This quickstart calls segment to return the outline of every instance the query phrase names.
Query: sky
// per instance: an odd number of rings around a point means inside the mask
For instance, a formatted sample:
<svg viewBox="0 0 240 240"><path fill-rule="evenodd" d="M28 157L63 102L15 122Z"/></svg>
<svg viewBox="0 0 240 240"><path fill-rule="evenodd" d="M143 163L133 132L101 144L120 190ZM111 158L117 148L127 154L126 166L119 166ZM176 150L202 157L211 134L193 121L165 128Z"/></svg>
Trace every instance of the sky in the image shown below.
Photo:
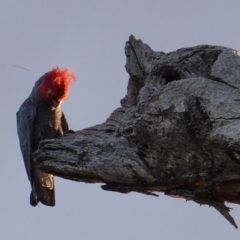
<svg viewBox="0 0 240 240"><path fill-rule="evenodd" d="M120 100L125 96L129 77L125 69L126 58L124 54L125 43L131 34L147 43L155 51L171 52L178 49L202 44L219 45L240 50L240 33L239 29L240 17L240 1L228 0L97 0L0 0L0 68L1 72L0 85L0 152L0 239L7 240L49 239L120 240L144 240L151 239L182 240L239 239L240 232L232 226L215 210L206 206L200 206L195 203L168 197L161 193L159 198L134 193L124 194L103 191L98 184L88 184L55 178L56 190L56 206L52 208L41 205L34 208L29 205L30 188L19 147L16 126L16 113L20 105L28 96L36 80L46 72L56 66L70 68L76 73L78 81L72 86L68 100L62 105L71 129L80 130L104 122L115 108L120 107ZM231 213L240 227L240 206L229 204L233 209ZM25 70L16 66L29 69Z"/></svg>

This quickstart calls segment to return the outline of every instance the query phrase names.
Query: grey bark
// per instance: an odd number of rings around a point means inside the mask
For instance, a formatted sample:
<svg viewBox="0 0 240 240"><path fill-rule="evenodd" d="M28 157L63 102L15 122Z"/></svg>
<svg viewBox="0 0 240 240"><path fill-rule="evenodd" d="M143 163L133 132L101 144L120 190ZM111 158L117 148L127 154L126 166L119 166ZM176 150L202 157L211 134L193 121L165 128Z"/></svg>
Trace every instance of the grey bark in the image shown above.
<svg viewBox="0 0 240 240"><path fill-rule="evenodd" d="M169 53L155 52L145 43L131 36L125 47L125 53L127 58L126 69L130 76L127 94L121 101L121 108L116 109L104 123L73 133L66 134L63 138L42 141L35 155L35 165L42 170L60 177L78 181L94 183L99 182L105 184L101 187L106 190L128 193L132 191L153 195L157 192L162 192L173 197L179 197L194 201L200 204L206 204L214 207L229 221L237 228L236 223L229 213L229 208L225 206L225 201L240 204L240 139L239 135L240 125L240 53L228 48L216 46L202 45L190 48L185 48Z"/></svg>

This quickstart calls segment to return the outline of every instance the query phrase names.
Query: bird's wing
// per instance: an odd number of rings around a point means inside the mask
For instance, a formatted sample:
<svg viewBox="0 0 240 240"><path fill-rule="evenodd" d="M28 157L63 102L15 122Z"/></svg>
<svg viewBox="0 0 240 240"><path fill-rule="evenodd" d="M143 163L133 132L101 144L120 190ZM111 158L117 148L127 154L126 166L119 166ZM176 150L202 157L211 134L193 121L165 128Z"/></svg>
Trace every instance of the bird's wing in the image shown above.
<svg viewBox="0 0 240 240"><path fill-rule="evenodd" d="M28 177L29 180L32 184L32 165L31 167L32 161L32 142L33 128L33 124L36 114L36 109L30 99L27 99L21 106L18 112L17 113L17 127L20 146L24 161L26 170Z"/></svg>
<svg viewBox="0 0 240 240"><path fill-rule="evenodd" d="M61 122L63 133L64 134L69 131L69 128L67 120L63 112L62 111Z"/></svg>

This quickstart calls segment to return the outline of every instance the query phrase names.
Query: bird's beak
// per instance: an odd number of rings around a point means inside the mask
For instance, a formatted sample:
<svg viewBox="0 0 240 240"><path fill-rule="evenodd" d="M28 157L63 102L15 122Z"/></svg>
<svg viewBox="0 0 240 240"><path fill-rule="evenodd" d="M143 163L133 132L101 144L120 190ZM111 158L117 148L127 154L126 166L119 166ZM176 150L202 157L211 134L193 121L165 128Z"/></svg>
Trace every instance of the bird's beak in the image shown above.
<svg viewBox="0 0 240 240"><path fill-rule="evenodd" d="M59 107L61 105L62 101L60 100L61 101L53 100L52 98L52 106L55 108Z"/></svg>

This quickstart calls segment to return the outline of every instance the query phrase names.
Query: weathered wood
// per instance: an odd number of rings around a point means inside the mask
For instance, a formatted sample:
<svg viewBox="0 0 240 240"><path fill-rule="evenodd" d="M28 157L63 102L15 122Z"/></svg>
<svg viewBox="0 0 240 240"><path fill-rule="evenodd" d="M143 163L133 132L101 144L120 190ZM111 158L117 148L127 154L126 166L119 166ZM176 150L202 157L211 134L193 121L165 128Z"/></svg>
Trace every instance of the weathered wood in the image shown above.
<svg viewBox="0 0 240 240"><path fill-rule="evenodd" d="M166 54L162 52L155 52L146 44L131 36L124 49L127 57L126 69L130 76L127 95L121 100L122 107L115 110L104 123L73 133L68 134L62 138L42 141L35 155L35 164L42 170L67 179L86 182L104 182L103 190L117 191L123 193L134 191L152 195L158 191L174 197L181 197L202 204L206 204L214 207L236 227L237 226L224 203L224 201L240 204L240 139L239 135L240 125L240 53L229 48L205 45L182 49Z"/></svg>

